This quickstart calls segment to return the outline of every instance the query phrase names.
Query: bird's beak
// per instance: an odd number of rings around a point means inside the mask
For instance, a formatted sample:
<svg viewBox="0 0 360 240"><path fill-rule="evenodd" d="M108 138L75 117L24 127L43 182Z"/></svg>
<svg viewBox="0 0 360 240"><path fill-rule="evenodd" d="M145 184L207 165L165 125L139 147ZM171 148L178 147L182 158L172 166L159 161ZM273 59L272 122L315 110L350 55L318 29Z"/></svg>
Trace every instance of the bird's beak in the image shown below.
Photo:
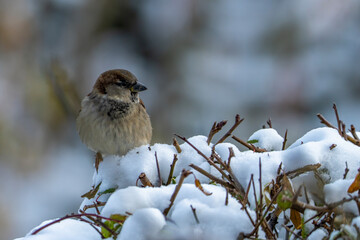
<svg viewBox="0 0 360 240"><path fill-rule="evenodd" d="M130 88L131 92L139 92L147 90L147 88L143 85L139 83L136 83L135 85Z"/></svg>

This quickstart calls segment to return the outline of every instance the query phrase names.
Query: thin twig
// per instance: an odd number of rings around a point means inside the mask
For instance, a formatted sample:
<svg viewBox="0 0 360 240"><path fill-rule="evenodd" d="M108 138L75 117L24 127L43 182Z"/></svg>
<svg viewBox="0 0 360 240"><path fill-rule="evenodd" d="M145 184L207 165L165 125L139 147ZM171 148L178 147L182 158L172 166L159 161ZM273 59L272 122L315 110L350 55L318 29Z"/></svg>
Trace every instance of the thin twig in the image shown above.
<svg viewBox="0 0 360 240"><path fill-rule="evenodd" d="M349 171L347 162L346 160L345 165L346 165L345 172L343 176L343 179L346 179L346 177Z"/></svg>
<svg viewBox="0 0 360 240"><path fill-rule="evenodd" d="M262 216L262 211L263 201L262 184L262 171L261 158L259 158L259 188L260 194L259 198L260 196L259 203L260 201L259 206L260 204L259 218L263 217ZM271 121L269 118L270 123L271 125Z"/></svg>
<svg viewBox="0 0 360 240"><path fill-rule="evenodd" d="M320 122L330 128L336 129L338 129L334 126L329 122L319 113L318 112L317 116L320 120Z"/></svg>
<svg viewBox="0 0 360 240"><path fill-rule="evenodd" d="M196 213L196 208L193 208L192 204L191 206L190 204L191 209L197 224L199 224L200 223Z"/></svg>
<svg viewBox="0 0 360 240"><path fill-rule="evenodd" d="M100 220L98 219L100 218L95 218L91 216L85 216L89 219L95 223L96 223L100 226L105 229L113 236L114 236L115 240L117 237L117 233L115 232L107 225ZM79 219L81 219L80 217Z"/></svg>
<svg viewBox="0 0 360 240"><path fill-rule="evenodd" d="M225 202L225 206L229 205L228 204L229 197L229 193L228 188L225 188L226 192Z"/></svg>
<svg viewBox="0 0 360 240"><path fill-rule="evenodd" d="M244 205L249 204L250 206L250 203L248 201L248 196L250 189L253 179L253 174L251 174L250 180L248 185L247 188L244 199ZM255 200L256 201L257 201L256 197ZM254 191L255 193L255 188Z"/></svg>
<svg viewBox="0 0 360 240"><path fill-rule="evenodd" d="M232 138L246 147L251 150L255 152L267 152L267 150L265 149L260 148L246 142L241 139L236 137L236 136L233 135Z"/></svg>
<svg viewBox="0 0 360 240"><path fill-rule="evenodd" d="M176 186L174 191L170 199L170 205L163 211L163 215L166 217L170 210L178 194L183 183L185 178L191 174L191 171L190 171L183 169L181 174L180 179Z"/></svg>
<svg viewBox="0 0 360 240"><path fill-rule="evenodd" d="M267 123L270 129L271 127L272 129L272 122L270 117L267 121Z"/></svg>
<svg viewBox="0 0 360 240"><path fill-rule="evenodd" d="M341 120L340 120L336 105L334 102L333 107L334 111L336 116L336 118L338 125L338 130L340 135L342 135L341 126Z"/></svg>
<svg viewBox="0 0 360 240"><path fill-rule="evenodd" d="M304 189L305 197L307 203L310 203L310 200L308 195L306 186L303 184Z"/></svg>
<svg viewBox="0 0 360 240"><path fill-rule="evenodd" d="M282 146L282 150L285 150L286 146L287 139L288 129L286 129L284 137L283 145Z"/></svg>
<svg viewBox="0 0 360 240"><path fill-rule="evenodd" d="M197 171L210 179L215 182L221 185L230 189L234 189L234 186L227 182L214 176L201 168L193 164L190 164L189 166Z"/></svg>
<svg viewBox="0 0 360 240"><path fill-rule="evenodd" d="M325 212L320 212L318 213L312 217L308 219L305 221L304 221L303 225L304 225L314 219L318 217L321 218L323 214L324 216Z"/></svg>
<svg viewBox="0 0 360 240"><path fill-rule="evenodd" d="M265 217L273 205L276 200L278 195L279 195L283 188L284 187L281 187L276 194L275 194L270 203L267 207L262 217L258 222L257 220L257 223L254 228L252 232L246 235L246 236L250 237L251 236L256 232L258 228L261 224L264 221Z"/></svg>
<svg viewBox="0 0 360 240"><path fill-rule="evenodd" d="M96 202L93 204L89 205L85 205L82 210L85 211L88 209L93 208L100 206L105 206L106 202Z"/></svg>
<svg viewBox="0 0 360 240"><path fill-rule="evenodd" d="M173 145L176 149L178 153L181 153L182 151L178 142L175 137L174 139L173 137Z"/></svg>
<svg viewBox="0 0 360 240"><path fill-rule="evenodd" d="M327 204L324 206L316 206L308 204L303 202L297 201L293 203L291 208L298 211L303 213L305 209L308 209L313 210L319 212L326 212L334 210L337 207L347 202L349 202L360 198L360 196L350 196L352 197L342 199L342 200L328 204ZM284 196L283 199L285 201L291 201L294 199Z"/></svg>
<svg viewBox="0 0 360 240"><path fill-rule="evenodd" d="M355 125L351 125L350 131L353 136L355 140L359 140L359 138L356 132L356 130L354 126Z"/></svg>
<svg viewBox="0 0 360 240"><path fill-rule="evenodd" d="M148 187L154 187L153 185L147 177L145 173L143 171L139 176L136 182L136 187L137 185L138 180L140 180L140 181L144 187L150 186Z"/></svg>
<svg viewBox="0 0 360 240"><path fill-rule="evenodd" d="M343 136L341 132L341 129L339 129L334 126L324 118L321 114L317 114L318 118L319 118L321 123L322 123L328 127L338 130L339 134L342 136ZM347 140L348 140L354 144L358 146L360 146L360 141L355 139L352 137L346 134L346 136Z"/></svg>
<svg viewBox="0 0 360 240"><path fill-rule="evenodd" d="M229 174L231 178L228 178L228 176L224 173L225 174L227 178L230 182L234 182L236 188L240 193L243 198L245 194L245 191L243 187L239 181L238 180L236 176L233 172L231 166L229 166L223 162L221 158L214 152L213 155L217 160L226 170ZM230 151L229 156L230 158L231 152L231 151ZM218 172L222 173L222 170Z"/></svg>
<svg viewBox="0 0 360 240"><path fill-rule="evenodd" d="M221 131L222 128L226 125L227 121L225 120L222 121L218 123L215 121L209 133L207 140L207 143L209 146L213 137L217 132Z"/></svg>
<svg viewBox="0 0 360 240"><path fill-rule="evenodd" d="M79 220L87 223L94 229L94 230L98 232L98 234L102 237L100 238L105 238L104 236L97 227L97 225L96 225L90 221L87 220L82 218L78 218L82 220Z"/></svg>
<svg viewBox="0 0 360 240"><path fill-rule="evenodd" d="M290 179L292 179L302 174L307 172L314 171L321 167L321 164L319 163L315 164L313 164L307 165L303 167L290 171L289 171L285 173Z"/></svg>
<svg viewBox="0 0 360 240"><path fill-rule="evenodd" d="M166 185L169 185L170 184L172 179L175 166L176 163L178 159L177 156L177 154L174 154L174 156L172 164L170 166L170 170L169 175L167 180Z"/></svg>
<svg viewBox="0 0 360 240"><path fill-rule="evenodd" d="M341 126L342 128L341 129L342 135L346 142L348 139L348 137L346 136L348 136L346 132L346 127L345 123L341 122Z"/></svg>
<svg viewBox="0 0 360 240"><path fill-rule="evenodd" d="M185 138L175 134L175 136L176 136L181 139L188 144L200 155L205 159L206 159L208 163L219 171L222 175L225 178L229 181L231 181L231 180L227 174L221 169L208 157L197 148Z"/></svg>
<svg viewBox="0 0 360 240"><path fill-rule="evenodd" d="M250 180L252 183L253 188L253 192L255 203L255 211L257 215L257 221L259 220L258 217L258 211L259 211L258 207L259 207L257 203L258 201L257 195L256 192L256 188L253 176L253 174L251 174L251 176Z"/></svg>
<svg viewBox="0 0 360 240"><path fill-rule="evenodd" d="M155 152L155 157L157 170L158 174L159 182L159 186L162 186L162 180L160 170L158 159L156 150Z"/></svg>
<svg viewBox="0 0 360 240"><path fill-rule="evenodd" d="M226 164L228 169L230 167L231 159L231 158L235 157L235 155L234 151L232 147L229 147L229 153L228 162Z"/></svg>
<svg viewBox="0 0 360 240"><path fill-rule="evenodd" d="M302 185L300 185L300 186L296 192L295 193L293 198L292 203L295 203L300 195L302 189Z"/></svg>
<svg viewBox="0 0 360 240"><path fill-rule="evenodd" d="M52 225L60 222L66 219L72 218L76 218L80 219L83 217L93 217L102 219L119 223L120 225L121 223L122 225L123 221L106 217L100 215L88 213L82 213L80 214L70 214L63 217L55 220L37 229L33 232L32 231L31 235L35 235L46 228Z"/></svg>
<svg viewBox="0 0 360 240"><path fill-rule="evenodd" d="M244 119L245 118L240 118L240 116L238 113L235 117L235 122L234 124L229 130L222 138L217 141L215 145L216 145L225 141L232 133L241 123Z"/></svg>
<svg viewBox="0 0 360 240"><path fill-rule="evenodd" d="M285 225L283 223L282 225L287 231L292 233L295 237L299 239L304 239L302 237L297 234L292 230Z"/></svg>

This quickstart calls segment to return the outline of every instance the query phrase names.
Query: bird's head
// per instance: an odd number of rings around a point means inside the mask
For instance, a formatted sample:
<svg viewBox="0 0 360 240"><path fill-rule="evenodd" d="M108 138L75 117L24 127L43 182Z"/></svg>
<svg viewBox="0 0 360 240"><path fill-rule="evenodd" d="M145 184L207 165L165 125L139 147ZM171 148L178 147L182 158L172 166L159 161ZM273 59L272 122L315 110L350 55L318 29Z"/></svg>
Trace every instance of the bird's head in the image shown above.
<svg viewBox="0 0 360 240"><path fill-rule="evenodd" d="M95 92L99 94L107 97L114 100L126 102L139 102L139 92L143 91L147 89L144 85L138 83L137 78L130 72L126 70L122 69L115 69L113 70L109 70L101 74L98 78L93 88L93 92Z"/></svg>

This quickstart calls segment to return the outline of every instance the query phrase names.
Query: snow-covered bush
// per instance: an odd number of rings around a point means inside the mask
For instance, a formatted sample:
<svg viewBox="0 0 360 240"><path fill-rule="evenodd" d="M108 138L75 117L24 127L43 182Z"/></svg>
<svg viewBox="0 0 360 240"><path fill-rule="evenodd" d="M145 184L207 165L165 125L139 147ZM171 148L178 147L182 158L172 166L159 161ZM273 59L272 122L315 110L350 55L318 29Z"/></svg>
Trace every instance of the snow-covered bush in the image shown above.
<svg viewBox="0 0 360 240"><path fill-rule="evenodd" d="M86 239L186 239L244 239L248 238L269 239L286 239L298 237L313 239L328 237L334 239L340 236L354 238L359 234L359 214L360 208L358 191L360 182L358 171L360 160L360 150L358 137L353 125L350 132L346 132L345 126L338 118L338 127L334 127L320 115L317 116L327 127L311 130L286 149L286 134L284 139L271 126L257 131L246 141L232 135L233 130L244 120L237 115L233 126L216 142L212 142L213 136L225 126L226 122L214 123L208 136L195 136L190 138L178 137L183 142L180 146L175 138L173 145L159 144L135 148L123 157L109 156L104 158L95 171L93 179L93 188L83 196L84 200L77 213L43 223L31 231L23 240ZM224 141L230 136L242 145L248 147L249 151L240 151L237 146Z"/></svg>

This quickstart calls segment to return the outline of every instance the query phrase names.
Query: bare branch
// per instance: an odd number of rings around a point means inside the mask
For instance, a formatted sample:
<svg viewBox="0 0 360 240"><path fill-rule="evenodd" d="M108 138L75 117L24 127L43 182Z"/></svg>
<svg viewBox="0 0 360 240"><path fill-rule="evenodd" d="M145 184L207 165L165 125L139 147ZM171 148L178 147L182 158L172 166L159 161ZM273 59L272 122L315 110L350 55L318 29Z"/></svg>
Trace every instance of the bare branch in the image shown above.
<svg viewBox="0 0 360 240"><path fill-rule="evenodd" d="M219 140L217 142L214 146L225 141L232 133L241 123L244 119L245 118L240 118L240 116L238 113L235 117L235 122L234 124L224 136Z"/></svg>
<svg viewBox="0 0 360 240"><path fill-rule="evenodd" d="M317 113L317 116L320 120L320 122L328 127L335 129L338 129L329 122L319 113L318 115Z"/></svg>
<svg viewBox="0 0 360 240"><path fill-rule="evenodd" d="M197 224L199 224L200 223L196 213L196 209L192 207L194 206L190 205L191 209Z"/></svg>
<svg viewBox="0 0 360 240"><path fill-rule="evenodd" d="M292 205L291 208L300 212L304 212L305 209L308 209L313 210L319 212L327 212L332 211L339 206L347 202L349 202L360 198L360 196L350 196L352 197L342 199L342 200L328 204L327 204L324 206L316 206L305 203L299 201L295 201ZM284 196L283 199L285 201L291 201L294 199Z"/></svg>
<svg viewBox="0 0 360 240"><path fill-rule="evenodd" d="M342 135L341 126L342 123L339 117L336 105L334 102L333 107L336 117L338 126L337 130L338 129L340 135Z"/></svg>
<svg viewBox="0 0 360 240"><path fill-rule="evenodd" d="M185 178L191 174L191 171L190 171L183 169L181 174L180 179L177 185L176 186L174 191L170 199L170 205L163 211L163 215L166 217L170 210L178 194L183 183Z"/></svg>
<svg viewBox="0 0 360 240"><path fill-rule="evenodd" d="M174 154L173 162L172 163L170 167L170 170L169 175L167 180L166 185L169 185L171 183L171 179L172 179L175 166L176 163L178 159L177 156L177 154Z"/></svg>
<svg viewBox="0 0 360 240"><path fill-rule="evenodd" d="M282 148L282 150L285 150L286 146L287 138L288 130L286 129L283 143Z"/></svg>
<svg viewBox="0 0 360 240"><path fill-rule="evenodd" d="M232 189L236 188L235 187L229 183L223 180L216 177L199 167L193 164L190 164L189 166L197 171L210 179L215 182L225 187Z"/></svg>
<svg viewBox="0 0 360 240"><path fill-rule="evenodd" d="M236 136L233 135L232 138L246 147L251 150L255 152L267 152L267 150L265 149L260 148L246 142L241 139L236 137Z"/></svg>
<svg viewBox="0 0 360 240"><path fill-rule="evenodd" d="M136 182L136 187L137 185L138 180L140 180L140 181L144 187L150 186L148 187L154 187L153 185L147 177L145 173L143 171L139 176Z"/></svg>
<svg viewBox="0 0 360 240"><path fill-rule="evenodd" d="M290 171L286 172L285 174L291 179L292 179L304 173L317 170L321 165L320 163L316 163L318 164L313 164L307 165L303 167Z"/></svg>
<svg viewBox="0 0 360 240"><path fill-rule="evenodd" d="M160 170L158 159L156 150L155 152L155 157L157 170L158 174L159 182L159 186L162 186L162 180Z"/></svg>
<svg viewBox="0 0 360 240"><path fill-rule="evenodd" d="M349 171L347 162L346 160L345 165L346 165L345 172L343 176L343 179L346 179L346 177Z"/></svg>
<svg viewBox="0 0 360 240"><path fill-rule="evenodd" d="M357 135L356 130L354 126L355 125L351 125L351 127L350 131L353 136L355 140L359 140L359 137Z"/></svg>
<svg viewBox="0 0 360 240"><path fill-rule="evenodd" d="M110 218L95 214L87 213L82 213L80 214L70 214L63 217L55 220L39 228L33 232L32 231L31 235L35 235L46 228L52 225L60 222L66 219L72 218L76 218L80 220L83 220L82 217L93 217L102 219L119 223L119 224L123 224L124 221ZM112 230L108 231L111 232L111 231Z"/></svg>
<svg viewBox="0 0 360 240"><path fill-rule="evenodd" d="M222 128L226 125L227 121L225 120L222 121L218 123L216 122L215 121L209 133L207 140L207 143L209 146L213 137L217 132L221 131Z"/></svg>
<svg viewBox="0 0 360 240"><path fill-rule="evenodd" d="M178 142L175 137L174 139L173 137L173 145L176 149L178 153L181 153L182 151Z"/></svg>

